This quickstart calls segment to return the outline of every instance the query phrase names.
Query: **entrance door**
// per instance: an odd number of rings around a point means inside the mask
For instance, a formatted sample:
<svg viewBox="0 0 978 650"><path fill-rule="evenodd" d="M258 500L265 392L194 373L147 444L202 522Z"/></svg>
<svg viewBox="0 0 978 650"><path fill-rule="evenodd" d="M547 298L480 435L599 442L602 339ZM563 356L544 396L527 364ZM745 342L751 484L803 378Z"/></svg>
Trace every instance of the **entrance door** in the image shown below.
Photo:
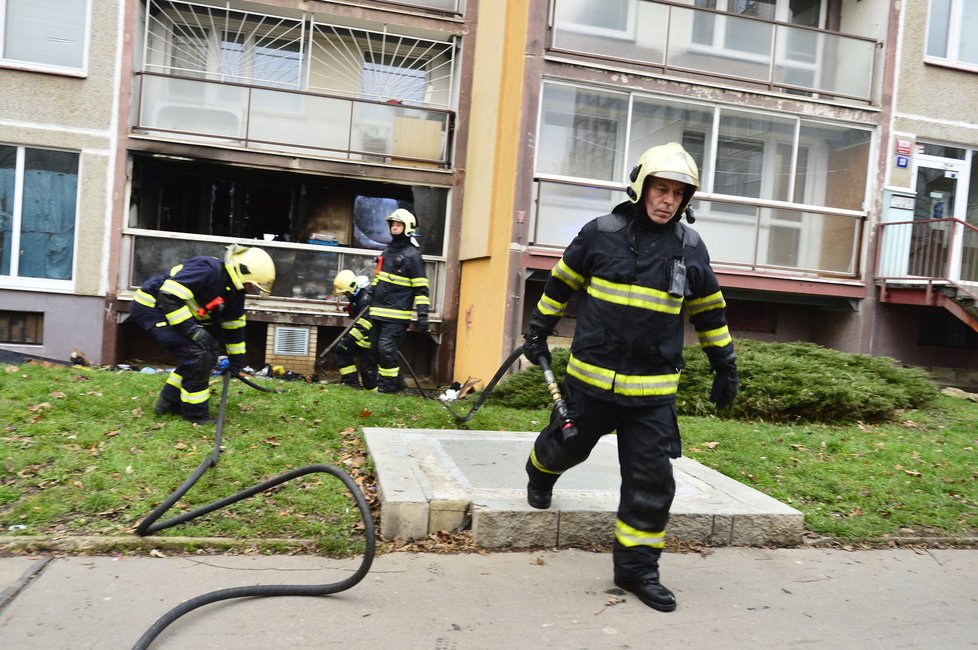
<svg viewBox="0 0 978 650"><path fill-rule="evenodd" d="M966 193L968 174L965 160L918 154L914 158L914 173L916 198L914 206L914 220L923 222L914 225L908 270L910 275L937 278L957 279L960 274L960 242L955 242L955 236L960 230L952 219L964 220L966 215Z"/></svg>

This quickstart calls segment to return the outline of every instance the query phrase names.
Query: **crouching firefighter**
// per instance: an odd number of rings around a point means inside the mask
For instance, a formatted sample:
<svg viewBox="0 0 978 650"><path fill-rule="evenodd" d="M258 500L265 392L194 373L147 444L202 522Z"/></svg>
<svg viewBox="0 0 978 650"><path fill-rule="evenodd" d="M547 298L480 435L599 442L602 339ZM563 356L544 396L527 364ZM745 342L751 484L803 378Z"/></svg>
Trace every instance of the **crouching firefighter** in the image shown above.
<svg viewBox="0 0 978 650"><path fill-rule="evenodd" d="M213 423L217 420L209 415L209 377L223 345L232 372L238 372L245 366L245 293L256 289L263 294L269 294L275 278L274 262L265 250L231 244L222 260L209 256L193 257L147 280L136 293L130 314L136 323L177 359L177 363L160 392L155 408L157 414L178 414L188 421L199 423Z"/></svg>
<svg viewBox="0 0 978 650"><path fill-rule="evenodd" d="M683 362L683 323L680 315L684 307L715 373L710 399L720 408L730 404L739 390L733 343L726 323L724 298L709 262L708 250L696 232L680 221L686 211L699 183L696 163L678 143L671 143L646 150L631 172L626 201L585 225L553 268L530 320L523 354L533 362L550 357L547 340L575 292L581 291L577 320L562 392L578 434L565 440L556 411L533 445L527 464L529 505L542 509L550 508L553 488L561 474L585 460L601 437L616 431L622 484L613 541L614 583L635 595L646 605L662 612L676 609L675 595L660 582L659 559L665 544L665 529L676 488L670 459L682 454L676 409L676 394Z"/></svg>
<svg viewBox="0 0 978 650"><path fill-rule="evenodd" d="M333 283L334 295L345 295L348 301L346 310L349 317L356 319L352 326L336 345L335 350L342 384L360 389L362 377L362 387L370 391L377 387L376 369L373 365L370 352L370 332L373 326L365 310L369 308L371 297L371 281L367 276L357 275L352 270L344 269L337 273ZM360 359L359 372L356 362L357 355Z"/></svg>
<svg viewBox="0 0 978 650"><path fill-rule="evenodd" d="M412 318L412 311L416 310L418 318L417 327L423 334L429 330L428 314L430 305L429 285L416 236L416 217L409 211L400 207L386 218L392 239L378 260L377 271L373 280L373 293L369 311L372 327L370 341L371 354L375 360L378 374L377 387L380 393L394 393L403 389L405 383L400 374L398 359L399 348Z"/></svg>

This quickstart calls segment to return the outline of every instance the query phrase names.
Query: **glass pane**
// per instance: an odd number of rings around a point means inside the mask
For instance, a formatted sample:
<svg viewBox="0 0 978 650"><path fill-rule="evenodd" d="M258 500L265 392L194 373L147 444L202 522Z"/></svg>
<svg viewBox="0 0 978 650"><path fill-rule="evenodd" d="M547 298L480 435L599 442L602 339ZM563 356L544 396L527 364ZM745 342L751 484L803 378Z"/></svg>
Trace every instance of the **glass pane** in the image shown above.
<svg viewBox="0 0 978 650"><path fill-rule="evenodd" d="M598 216L608 213L614 206L625 198L623 192L608 189L543 182L539 182L539 200L537 211L535 232L531 243L544 246L566 247L588 221Z"/></svg>
<svg viewBox="0 0 978 650"><path fill-rule="evenodd" d="M16 167L16 147L0 145L0 275L10 275L14 210Z"/></svg>
<svg viewBox="0 0 978 650"><path fill-rule="evenodd" d="M769 58L773 32L773 24L733 17L728 17L724 19L726 24L725 33L725 47L736 51L754 54Z"/></svg>
<svg viewBox="0 0 978 650"><path fill-rule="evenodd" d="M608 181L620 182L623 177L622 163L627 112L627 95L554 84L545 84L541 104L541 117L536 166L537 172Z"/></svg>
<svg viewBox="0 0 978 650"><path fill-rule="evenodd" d="M669 34L667 59L671 67L758 81L767 82L771 76L771 59L770 52L773 30L773 24L727 15L712 15L708 17L704 11L670 4Z"/></svg>
<svg viewBox="0 0 978 650"><path fill-rule="evenodd" d="M78 185L78 154L74 153L31 149L25 149L24 198L22 207L20 257L18 274L23 277L71 280Z"/></svg>
<svg viewBox="0 0 978 650"><path fill-rule="evenodd" d="M775 199L774 174L774 160L768 161L767 157L773 154L775 144L779 142L793 143L795 120L783 119L760 115L752 115L731 111L725 111L721 114L714 189L717 193L743 197L770 199ZM767 164L771 165L770 169L765 169Z"/></svg>
<svg viewBox="0 0 978 650"><path fill-rule="evenodd" d="M193 76L201 76L208 68L208 30L182 25L175 25L171 44L170 65L172 73Z"/></svg>
<svg viewBox="0 0 978 650"><path fill-rule="evenodd" d="M978 40L974 36L978 31L978 3L972 1L968 2L963 2L962 16L960 32L958 60L965 63L978 64Z"/></svg>
<svg viewBox="0 0 978 650"><path fill-rule="evenodd" d="M629 146L627 154L628 172L644 151L651 147L671 142L680 142L693 157L699 167L701 183L705 177L704 159L709 159L704 150L704 143L712 141L713 117L714 109L691 104L684 104L661 99L636 96L633 101Z"/></svg>
<svg viewBox="0 0 978 650"><path fill-rule="evenodd" d="M951 0L930 0L927 34L927 55L942 58L948 57L947 47L950 19Z"/></svg>
<svg viewBox="0 0 978 650"><path fill-rule="evenodd" d="M668 27L668 7L657 3L634 0L618 0L611 4L607 2L596 3L592 0L557 0L554 33L554 48L652 64L662 64Z"/></svg>
<svg viewBox="0 0 978 650"><path fill-rule="evenodd" d="M86 0L7 0L3 58L74 68L81 68L83 64L86 27Z"/></svg>
<svg viewBox="0 0 978 650"><path fill-rule="evenodd" d="M808 160L804 167L809 170L806 175L804 193L800 198L802 203L842 209L864 210L870 160L871 130L824 124L802 120L799 132L801 141L799 152L807 151Z"/></svg>
<svg viewBox="0 0 978 650"><path fill-rule="evenodd" d="M914 215L914 219L945 219L954 217L957 183L957 179L948 177L943 169L924 167L919 167L917 171L916 184L916 195Z"/></svg>
<svg viewBox="0 0 978 650"><path fill-rule="evenodd" d="M717 201L708 201L694 200L692 204L696 215L695 228L705 241L713 264L720 263L738 265L753 265L755 259L757 222L759 208L752 206L737 206Z"/></svg>

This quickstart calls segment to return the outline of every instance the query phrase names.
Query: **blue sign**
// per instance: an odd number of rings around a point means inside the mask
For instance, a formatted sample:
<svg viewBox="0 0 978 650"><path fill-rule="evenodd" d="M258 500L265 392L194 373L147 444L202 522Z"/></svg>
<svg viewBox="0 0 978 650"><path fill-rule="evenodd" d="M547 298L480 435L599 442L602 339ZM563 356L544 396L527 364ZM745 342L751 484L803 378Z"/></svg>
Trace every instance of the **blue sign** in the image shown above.
<svg viewBox="0 0 978 650"><path fill-rule="evenodd" d="M904 155L896 155L896 166L899 168L909 168L909 157Z"/></svg>

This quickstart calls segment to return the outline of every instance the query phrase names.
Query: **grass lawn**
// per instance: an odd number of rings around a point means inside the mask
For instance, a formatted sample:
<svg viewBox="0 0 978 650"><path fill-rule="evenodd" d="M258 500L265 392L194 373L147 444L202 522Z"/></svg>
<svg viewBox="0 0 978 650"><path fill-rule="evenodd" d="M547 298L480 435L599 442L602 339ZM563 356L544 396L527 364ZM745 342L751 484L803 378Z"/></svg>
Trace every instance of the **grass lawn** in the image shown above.
<svg viewBox="0 0 978 650"><path fill-rule="evenodd" d="M130 536L136 524L176 489L212 449L215 427L197 427L171 416L157 416L152 409L164 375L28 363L0 368L0 424L4 470L0 490L0 536ZM878 543L894 537L978 537L978 462L978 403L942 396L931 409L904 411L897 422L869 425L857 423L843 426L771 424L704 417L681 417L685 454L804 512L809 530L844 543ZM373 470L362 440L362 427L460 428L439 402L406 395L367 394L336 385L263 380L285 393L271 395L232 381L221 459L165 517L215 501L269 478L306 464L329 463L346 469L371 499L376 500ZM255 497L161 533L165 536L261 539L313 539L317 552L340 556L358 552L363 542L355 536L359 518L340 482L326 474L312 474ZM546 410L508 408L493 404L492 396L467 425L470 429L538 431L549 415ZM456 410L465 413L472 401L456 402Z"/></svg>

